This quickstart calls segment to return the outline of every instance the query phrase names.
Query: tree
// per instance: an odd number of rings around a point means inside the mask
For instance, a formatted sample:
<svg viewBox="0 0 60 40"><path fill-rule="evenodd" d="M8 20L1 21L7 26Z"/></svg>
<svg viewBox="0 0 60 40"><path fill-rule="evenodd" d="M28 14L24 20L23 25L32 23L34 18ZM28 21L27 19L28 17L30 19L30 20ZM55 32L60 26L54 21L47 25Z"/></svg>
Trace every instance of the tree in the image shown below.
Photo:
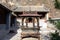
<svg viewBox="0 0 60 40"><path fill-rule="evenodd" d="M57 22L55 27L60 30L60 21L57 21Z"/></svg>
<svg viewBox="0 0 60 40"><path fill-rule="evenodd" d="M57 0L55 0L55 8L60 9L60 2Z"/></svg>
<svg viewBox="0 0 60 40"><path fill-rule="evenodd" d="M55 33L51 33L50 36L50 40L60 40L59 32L56 31Z"/></svg>

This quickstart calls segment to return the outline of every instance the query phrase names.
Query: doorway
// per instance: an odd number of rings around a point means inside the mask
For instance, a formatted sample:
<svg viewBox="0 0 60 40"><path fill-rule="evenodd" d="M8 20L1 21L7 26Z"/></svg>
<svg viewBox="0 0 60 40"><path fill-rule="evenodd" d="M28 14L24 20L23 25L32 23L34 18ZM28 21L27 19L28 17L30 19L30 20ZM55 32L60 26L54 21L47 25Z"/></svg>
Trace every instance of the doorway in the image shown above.
<svg viewBox="0 0 60 40"><path fill-rule="evenodd" d="M30 16L28 19L29 24L31 21L31 24L33 20Z"/></svg>
<svg viewBox="0 0 60 40"><path fill-rule="evenodd" d="M32 17L29 17L27 18L28 24L29 29L31 27L33 27L33 18Z"/></svg>

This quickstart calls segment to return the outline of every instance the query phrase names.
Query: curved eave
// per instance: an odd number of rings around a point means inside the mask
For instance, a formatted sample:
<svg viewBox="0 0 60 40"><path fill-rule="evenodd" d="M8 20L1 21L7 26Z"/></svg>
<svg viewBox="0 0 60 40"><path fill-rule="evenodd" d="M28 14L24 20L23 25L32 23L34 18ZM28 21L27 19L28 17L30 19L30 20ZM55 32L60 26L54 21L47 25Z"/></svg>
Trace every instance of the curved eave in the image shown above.
<svg viewBox="0 0 60 40"><path fill-rule="evenodd" d="M8 12L13 12L11 10L4 6L5 5L0 4L0 8L1 8Z"/></svg>

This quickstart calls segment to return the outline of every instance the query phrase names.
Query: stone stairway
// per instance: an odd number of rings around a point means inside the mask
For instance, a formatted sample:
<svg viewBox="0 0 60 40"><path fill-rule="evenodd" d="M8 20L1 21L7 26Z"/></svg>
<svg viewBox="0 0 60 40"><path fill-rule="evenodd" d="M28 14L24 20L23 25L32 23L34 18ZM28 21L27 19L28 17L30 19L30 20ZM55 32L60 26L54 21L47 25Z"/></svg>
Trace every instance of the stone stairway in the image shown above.
<svg viewBox="0 0 60 40"><path fill-rule="evenodd" d="M55 28L52 26L55 26L50 23L48 23L49 28L48 26L48 28L42 28L45 30L40 30L40 40L49 40L49 34L50 32L54 32L56 30L52 28ZM16 35L15 33L11 34L7 34L5 38L2 39L5 40L20 40L21 38L21 34L22 30L20 28L18 29ZM34 38L26 38L26 40L31 39L29 40L35 39L33 40L38 40ZM25 40L24 38L23 40ZM50 27L50 26L51 26L52 27Z"/></svg>

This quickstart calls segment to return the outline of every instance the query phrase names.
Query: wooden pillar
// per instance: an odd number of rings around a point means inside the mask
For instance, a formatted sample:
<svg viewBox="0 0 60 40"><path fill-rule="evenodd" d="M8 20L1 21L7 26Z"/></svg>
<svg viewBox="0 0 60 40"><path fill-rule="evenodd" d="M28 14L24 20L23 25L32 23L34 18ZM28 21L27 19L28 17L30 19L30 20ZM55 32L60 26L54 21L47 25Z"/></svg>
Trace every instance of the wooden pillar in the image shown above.
<svg viewBox="0 0 60 40"><path fill-rule="evenodd" d="M28 27L27 16L26 18L26 27Z"/></svg>
<svg viewBox="0 0 60 40"><path fill-rule="evenodd" d="M36 29L38 26L38 21L37 17L34 18L37 20L37 24Z"/></svg>
<svg viewBox="0 0 60 40"><path fill-rule="evenodd" d="M26 17L22 17L22 26L24 26L24 18Z"/></svg>
<svg viewBox="0 0 60 40"><path fill-rule="evenodd" d="M26 21L26 17L24 17L23 20L23 24L26 23L24 26L26 27L27 26L27 22L24 21Z"/></svg>
<svg viewBox="0 0 60 40"><path fill-rule="evenodd" d="M14 25L16 28L16 17L14 17Z"/></svg>
<svg viewBox="0 0 60 40"><path fill-rule="evenodd" d="M20 26L22 26L22 17L20 17Z"/></svg>
<svg viewBox="0 0 60 40"><path fill-rule="evenodd" d="M23 25L23 17L22 19L22 27Z"/></svg>
<svg viewBox="0 0 60 40"><path fill-rule="evenodd" d="M23 25L23 17L22 19L22 27Z"/></svg>
<svg viewBox="0 0 60 40"><path fill-rule="evenodd" d="M10 30L11 18L11 12L7 14L6 17L6 30Z"/></svg>
<svg viewBox="0 0 60 40"><path fill-rule="evenodd" d="M35 21L33 17L33 27L35 27Z"/></svg>
<svg viewBox="0 0 60 40"><path fill-rule="evenodd" d="M39 17L37 17L37 25L39 28Z"/></svg>

